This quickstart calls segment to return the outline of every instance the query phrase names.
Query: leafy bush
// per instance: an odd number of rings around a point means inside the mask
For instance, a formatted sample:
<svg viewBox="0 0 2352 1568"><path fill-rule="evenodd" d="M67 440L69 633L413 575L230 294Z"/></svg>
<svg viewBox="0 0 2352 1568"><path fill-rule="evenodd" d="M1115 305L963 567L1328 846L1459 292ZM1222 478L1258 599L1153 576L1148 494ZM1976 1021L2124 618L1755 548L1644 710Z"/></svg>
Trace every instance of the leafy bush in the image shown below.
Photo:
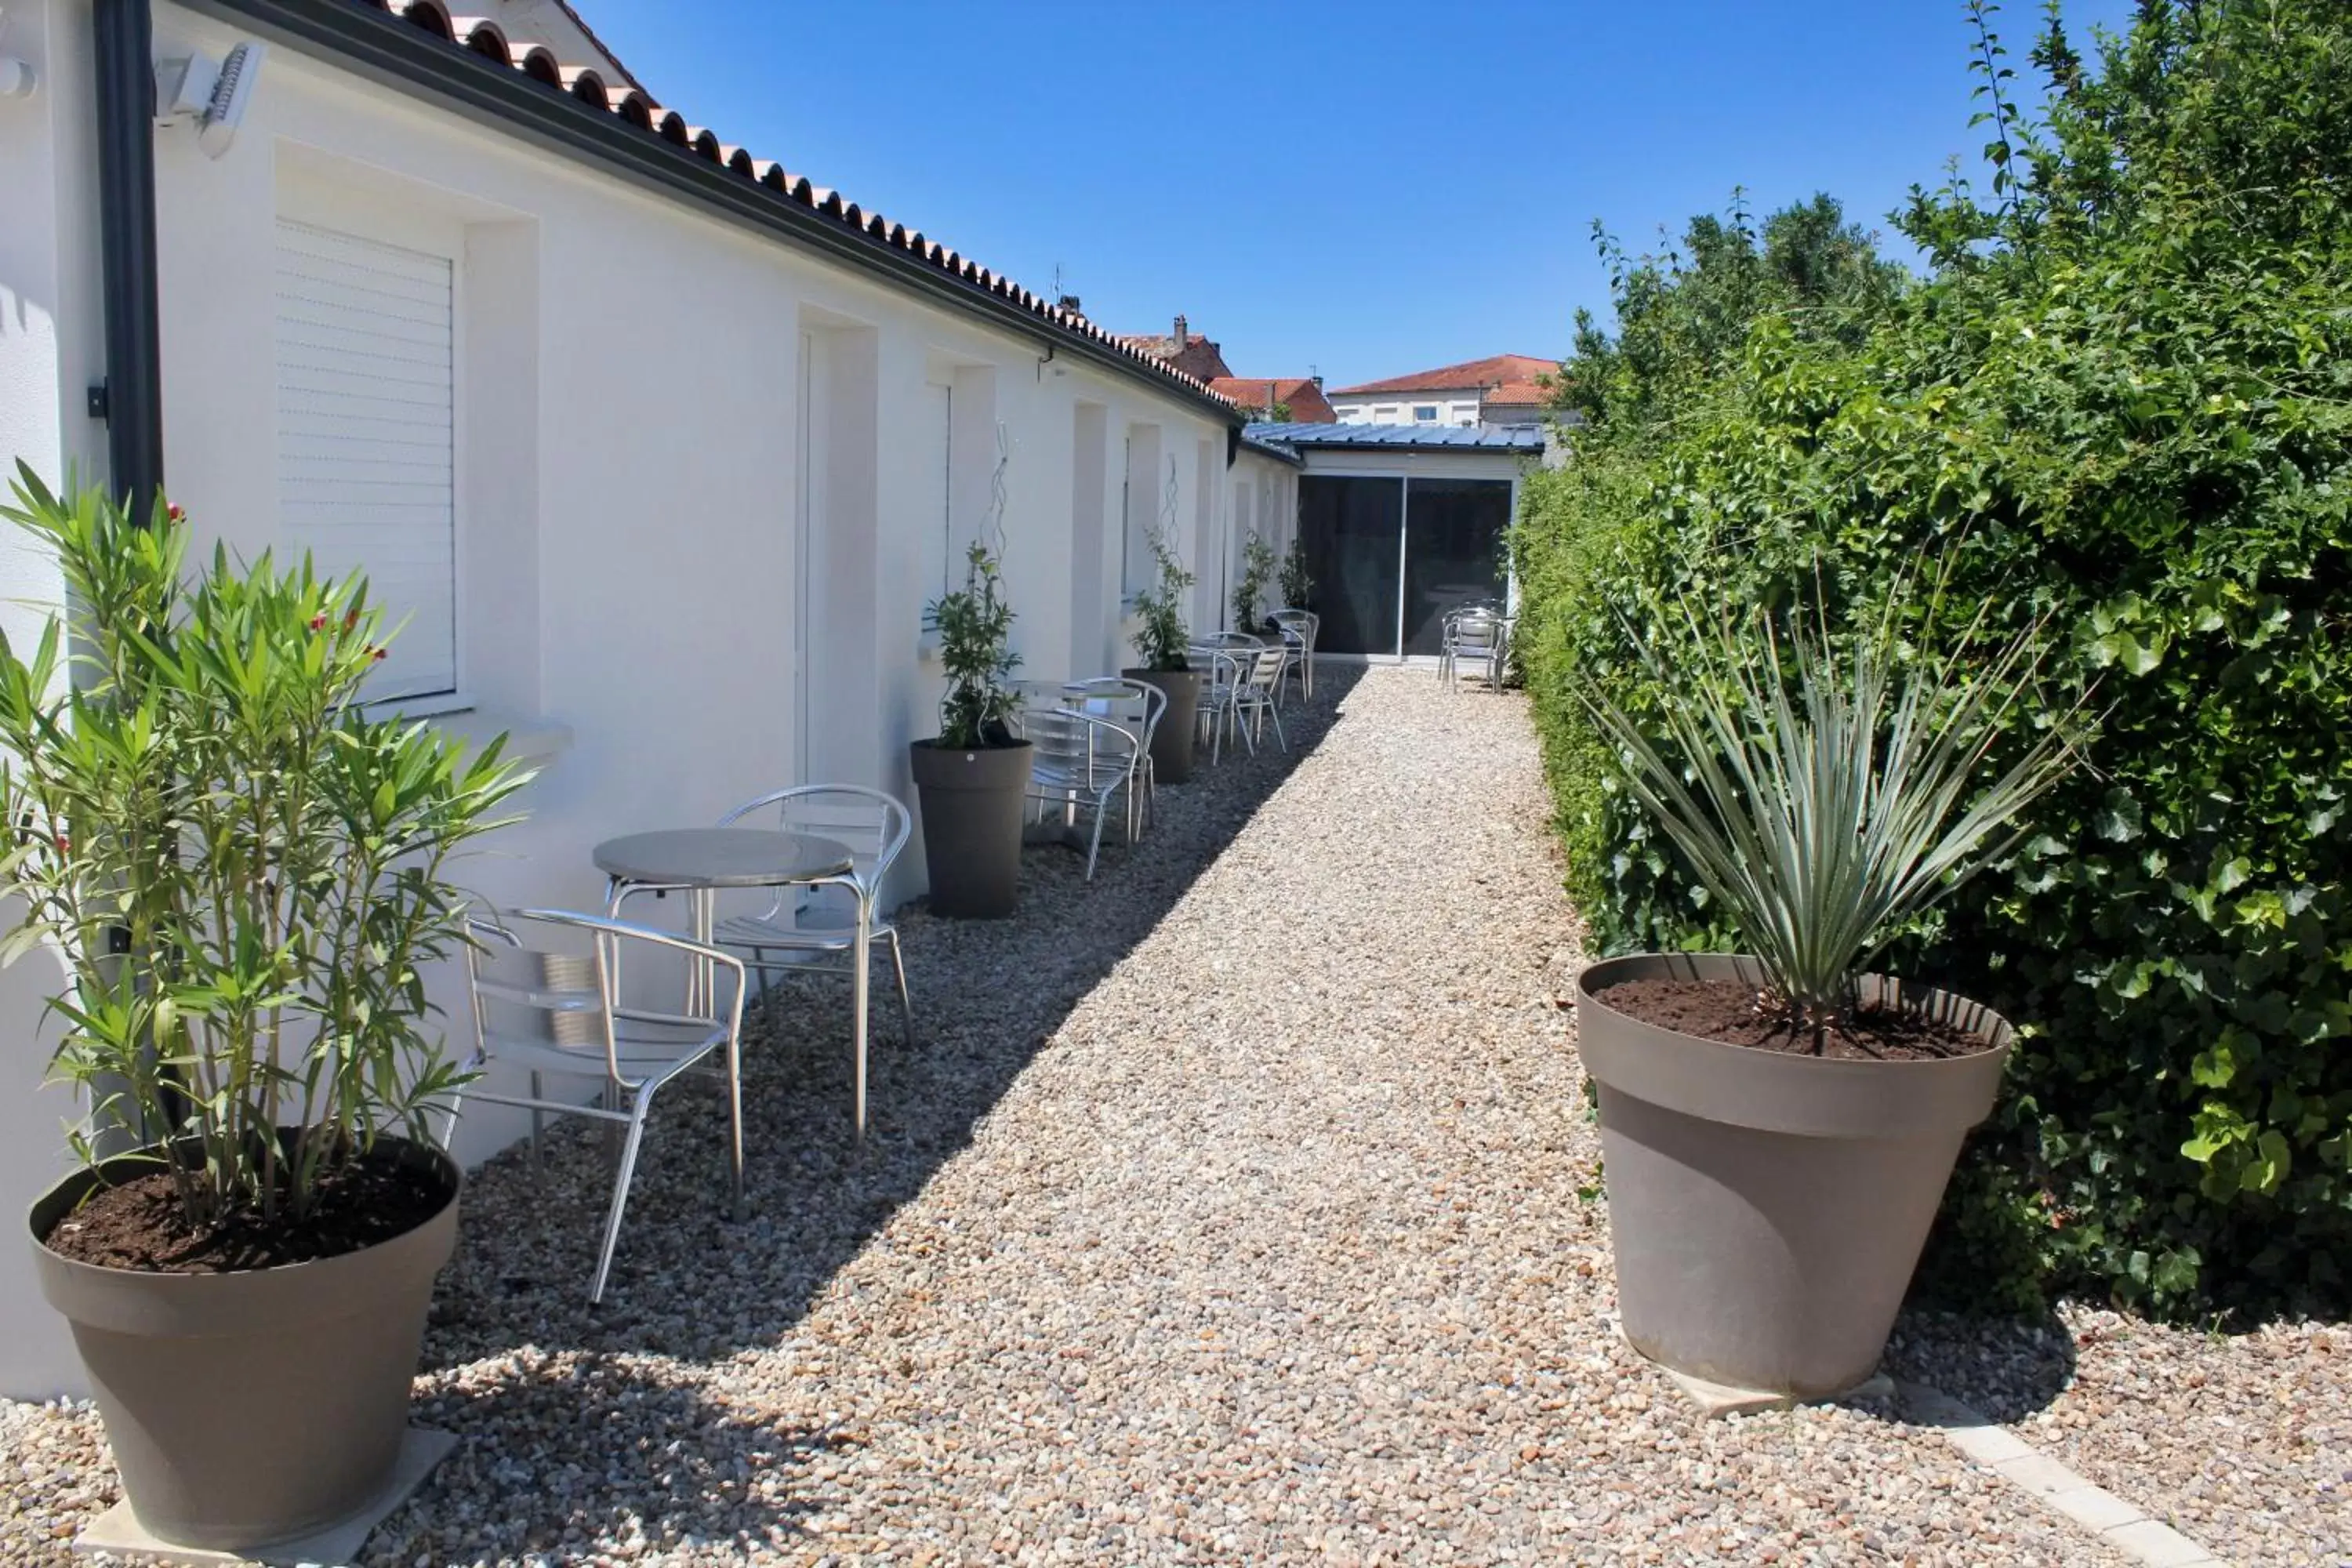
<svg viewBox="0 0 2352 1568"><path fill-rule="evenodd" d="M1183 611L1183 596L1198 582L1195 574L1184 567L1174 548L1178 491L1176 467L1171 458L1160 517L1149 532L1148 542L1155 565L1155 582L1133 596L1132 606L1142 623L1133 641L1144 668L1155 672L1172 673L1189 669L1190 635Z"/></svg>
<svg viewBox="0 0 2352 1568"><path fill-rule="evenodd" d="M973 750L1013 743L1009 724L1019 700L1009 682L1021 659L1008 641L1015 613L1003 596L1000 562L985 544L976 541L969 547L966 581L961 589L943 595L925 610L925 625L940 637L941 663L950 684L941 702L939 745L949 750Z"/></svg>
<svg viewBox="0 0 2352 1568"><path fill-rule="evenodd" d="M1717 908L1635 805L1577 692L1647 714L1659 688L1639 654L1654 604L1788 604L1817 579L1846 605L1878 604L1923 550L1949 552L1946 609L1908 613L1909 635L1927 640L1978 616L2012 632L2045 616L2063 639L2049 668L2055 704L2095 689L2101 731L2082 770L2032 808L2024 842L1906 936L1886 967L1975 994L2021 1025L2008 1095L1956 1181L1932 1269L1982 1294L2090 1287L2162 1311L2344 1303L2352 1243L2352 1009L2345 872L2352 859L2352 669L2344 598L2352 567L2352 12L2324 0L2153 0L2092 68L2053 19L2032 52L2051 91L2038 123L2018 113L1990 34L1976 58L1996 175L1988 202L1957 182L1916 195L1900 222L1932 264L1906 285L1807 226L1716 225L1692 256L1620 268L1618 333L1587 328L1565 381L1590 419L1568 468L1535 479L1515 542L1523 591L1522 650L1546 742L1574 892L1606 950L1727 944Z"/></svg>
<svg viewBox="0 0 2352 1568"><path fill-rule="evenodd" d="M223 551L192 581L186 574L187 527L161 505L146 526L96 489L58 499L22 465L7 516L55 553L73 605L27 658L0 640L0 817L14 827L0 890L26 900L7 956L53 943L64 956L71 988L53 1004L66 1026L53 1067L88 1096L92 1127L71 1141L89 1164L119 1144L156 1152L192 1232L245 1212L268 1219L306 1213L327 1176L369 1151L387 1129L432 1143L430 1114L462 1080L427 1033L422 967L465 942L466 896L446 878L451 855L501 823L495 812L528 777L490 746L472 759L425 724L370 715L359 703L386 639L362 580L319 581L309 565L234 567Z"/></svg>
<svg viewBox="0 0 2352 1568"><path fill-rule="evenodd" d="M1295 535L1288 549L1282 557L1278 571L1278 590L1282 602L1281 607L1304 609L1311 607L1309 600L1313 585L1307 564L1304 537Z"/></svg>
<svg viewBox="0 0 2352 1568"><path fill-rule="evenodd" d="M1244 542L1242 574L1232 594L1233 627L1246 632L1260 623L1260 605L1265 591L1276 576L1276 558L1271 544L1253 531Z"/></svg>

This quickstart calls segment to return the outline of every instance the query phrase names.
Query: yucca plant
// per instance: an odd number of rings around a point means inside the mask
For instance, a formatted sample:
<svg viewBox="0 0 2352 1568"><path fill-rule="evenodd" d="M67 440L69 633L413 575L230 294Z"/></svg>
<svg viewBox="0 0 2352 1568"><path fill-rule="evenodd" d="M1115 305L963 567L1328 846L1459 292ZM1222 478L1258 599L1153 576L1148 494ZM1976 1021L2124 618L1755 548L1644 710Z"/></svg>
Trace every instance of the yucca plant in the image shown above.
<svg viewBox="0 0 2352 1568"><path fill-rule="evenodd" d="M1679 636L1660 643L1630 627L1657 701L1655 731L1610 699L1580 694L1597 726L1622 752L1627 787L1673 841L1761 967L1793 1027L1812 1034L1815 1051L1856 1004L1859 979L1892 939L2016 842L2021 815L2076 763L2075 703L2051 710L2042 678L2042 622L2004 640L1990 636L1984 610L1944 649L1914 650L1901 635L1912 590L1906 579L1866 624L1835 636L1823 595L1781 616L1763 608L1703 624L1685 608ZM2033 731L2021 753L1988 783L1983 774L2005 736ZM1937 624L1937 604L1918 620Z"/></svg>

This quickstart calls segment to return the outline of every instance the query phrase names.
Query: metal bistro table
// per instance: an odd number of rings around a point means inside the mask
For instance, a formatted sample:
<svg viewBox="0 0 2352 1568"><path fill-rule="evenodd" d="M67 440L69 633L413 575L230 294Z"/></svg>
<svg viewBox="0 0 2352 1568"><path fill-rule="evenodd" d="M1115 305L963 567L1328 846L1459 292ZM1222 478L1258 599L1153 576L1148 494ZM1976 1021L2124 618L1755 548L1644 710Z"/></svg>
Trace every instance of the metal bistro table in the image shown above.
<svg viewBox="0 0 2352 1568"><path fill-rule="evenodd" d="M851 851L833 839L809 835L733 826L674 829L633 834L601 843L593 851L593 864L608 877L608 914L619 919L625 899L642 893L682 892L688 895L693 939L709 946L713 942L717 893L723 889L846 888L856 901L854 944L855 1121L860 1142L866 1131L870 919L875 893L856 873ZM695 966L688 982L707 997L716 983L706 963Z"/></svg>

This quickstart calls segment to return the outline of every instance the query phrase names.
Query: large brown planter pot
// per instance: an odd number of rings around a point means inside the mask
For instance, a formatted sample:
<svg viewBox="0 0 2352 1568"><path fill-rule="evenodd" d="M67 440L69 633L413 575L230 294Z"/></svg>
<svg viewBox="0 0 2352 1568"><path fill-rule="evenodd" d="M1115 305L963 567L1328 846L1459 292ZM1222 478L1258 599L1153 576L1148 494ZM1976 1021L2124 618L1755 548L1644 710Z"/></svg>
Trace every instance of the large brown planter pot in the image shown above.
<svg viewBox="0 0 2352 1568"><path fill-rule="evenodd" d="M1608 1006L1606 988L1625 981L1663 978L1762 984L1753 961L1719 955L1648 955L1601 961L1577 980L1579 1052L1599 1090L1606 1189L1624 1335L1639 1351L1669 1368L1722 1384L1808 1399L1838 1395L1874 1373L1967 1131L1991 1110L2010 1051L2011 1026L1996 1014L1954 995L1872 976L1864 998L1898 1001L1983 1037L1992 1047L1963 1058L1912 1061L1826 1059L1715 1042L1640 1021Z"/></svg>
<svg viewBox="0 0 2352 1568"><path fill-rule="evenodd" d="M910 742L911 769L919 792L932 913L957 918L1000 918L1013 914L1018 900L1024 803L1032 768L1032 743L1024 741L1007 746L961 750L940 747L934 740Z"/></svg>
<svg viewBox="0 0 2352 1568"><path fill-rule="evenodd" d="M28 1215L37 1274L45 1298L68 1319L91 1383L129 1503L142 1528L173 1545L233 1552L300 1538L362 1512L383 1493L401 1452L434 1279L454 1247L461 1174L446 1154L402 1144L409 1157L428 1163L446 1182L451 1197L432 1219L394 1239L338 1258L238 1273L173 1275L110 1268L67 1259L41 1243L100 1179L126 1179L154 1168L125 1159L67 1178L35 1202Z"/></svg>
<svg viewBox="0 0 2352 1568"><path fill-rule="evenodd" d="M1202 674L1193 670L1171 671L1129 668L1120 671L1123 678L1156 687L1167 696L1167 706L1152 739L1150 753L1155 780L1161 783L1181 783L1191 776L1193 766L1198 705Z"/></svg>

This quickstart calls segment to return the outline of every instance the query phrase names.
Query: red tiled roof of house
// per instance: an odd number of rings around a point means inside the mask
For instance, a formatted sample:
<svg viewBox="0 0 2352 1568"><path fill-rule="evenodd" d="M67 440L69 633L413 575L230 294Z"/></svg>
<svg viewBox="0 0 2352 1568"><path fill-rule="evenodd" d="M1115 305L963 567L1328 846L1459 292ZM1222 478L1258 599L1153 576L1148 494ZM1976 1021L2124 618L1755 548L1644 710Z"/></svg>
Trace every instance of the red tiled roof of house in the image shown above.
<svg viewBox="0 0 2352 1568"><path fill-rule="evenodd" d="M460 28L444 0L349 0L362 8L394 15L451 45L510 68L533 82L614 117L772 193L774 198L814 212L877 246L904 253L964 283L1017 306L1046 324L1125 355L1166 379L1173 388L1222 404L1203 377L1192 375L1150 353L1132 348L1078 312L1046 299L922 234L741 148L720 141L713 131L693 126L628 81L614 82L593 66L564 67L543 45L512 42L493 19L467 17Z"/></svg>
<svg viewBox="0 0 2352 1568"><path fill-rule="evenodd" d="M1331 396L1465 390L1485 390L1508 384L1531 383L1538 376L1556 375L1559 362L1528 355L1501 354L1402 376L1336 389Z"/></svg>
<svg viewBox="0 0 2352 1568"><path fill-rule="evenodd" d="M1487 390L1484 395L1483 403L1491 405L1543 405L1550 404L1557 395L1557 386L1546 386L1531 380L1501 384Z"/></svg>
<svg viewBox="0 0 2352 1568"><path fill-rule="evenodd" d="M1278 405L1288 406L1289 413L1282 417L1286 422L1306 424L1336 423L1337 415L1314 380L1307 377L1216 377L1210 380L1211 388L1246 410L1269 411Z"/></svg>

